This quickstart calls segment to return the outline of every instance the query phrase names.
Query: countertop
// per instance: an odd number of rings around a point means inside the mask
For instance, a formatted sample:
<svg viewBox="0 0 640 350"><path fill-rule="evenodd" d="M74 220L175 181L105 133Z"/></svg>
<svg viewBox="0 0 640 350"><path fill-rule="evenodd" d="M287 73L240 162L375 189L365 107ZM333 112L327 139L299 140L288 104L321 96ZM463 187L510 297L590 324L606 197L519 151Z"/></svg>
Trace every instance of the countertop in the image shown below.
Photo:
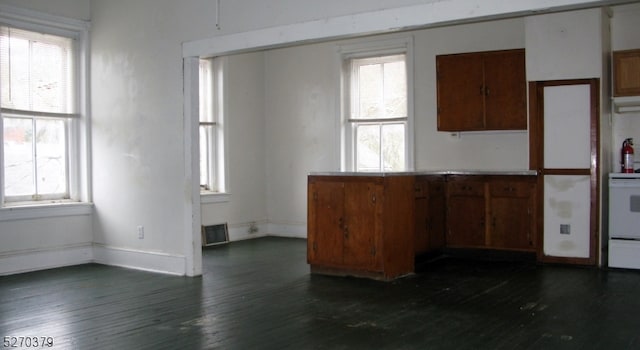
<svg viewBox="0 0 640 350"><path fill-rule="evenodd" d="M466 169L461 170L421 170L401 172L358 172L340 171L312 172L308 174L311 176L370 176L374 177L397 176L409 176L432 175L505 175L528 176L537 175L537 170L488 170Z"/></svg>

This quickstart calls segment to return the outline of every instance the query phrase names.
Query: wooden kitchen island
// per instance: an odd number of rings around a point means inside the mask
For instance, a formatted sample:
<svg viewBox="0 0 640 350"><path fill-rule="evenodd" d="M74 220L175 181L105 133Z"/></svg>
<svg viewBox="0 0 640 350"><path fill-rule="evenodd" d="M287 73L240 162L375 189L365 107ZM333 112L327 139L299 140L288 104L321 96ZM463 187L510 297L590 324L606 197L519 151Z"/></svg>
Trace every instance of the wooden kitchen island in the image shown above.
<svg viewBox="0 0 640 350"><path fill-rule="evenodd" d="M446 248L464 248L536 252L536 171L430 171L397 173L315 173L308 176L308 223L307 260L313 273L371 278L388 281L414 272L416 255L441 251Z"/></svg>

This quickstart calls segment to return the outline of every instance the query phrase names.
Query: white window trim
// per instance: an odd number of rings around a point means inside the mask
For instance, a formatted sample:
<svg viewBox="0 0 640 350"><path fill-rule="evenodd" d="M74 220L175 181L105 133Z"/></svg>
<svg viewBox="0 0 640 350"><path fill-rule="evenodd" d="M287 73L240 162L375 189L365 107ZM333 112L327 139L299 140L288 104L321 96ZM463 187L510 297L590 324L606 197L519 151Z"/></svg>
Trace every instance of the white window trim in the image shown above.
<svg viewBox="0 0 640 350"><path fill-rule="evenodd" d="M4 185L0 180L0 221L72 215L89 215L93 210L91 189L90 156L90 113L89 90L89 22L52 15L36 11L0 4L0 23L6 25L33 31L45 32L57 35L71 37L77 40L76 60L77 64L77 73L75 77L78 91L77 112L79 118L70 124L70 128L76 129L70 134L69 145L70 150L69 165L69 200L14 202L4 203ZM4 152L0 152L0 163L1 165ZM0 118L0 129L3 122ZM0 143L3 136L0 132Z"/></svg>
<svg viewBox="0 0 640 350"><path fill-rule="evenodd" d="M340 74L338 93L339 109L338 113L339 137L341 145L340 150L340 171L355 171L355 151L352 128L348 121L350 112L350 82L344 78L350 76L350 65L346 63L348 59L397 54L406 54L407 84L407 111L406 144L405 157L406 171L414 171L414 69L413 36L405 36L397 38L351 43L337 45L337 64Z"/></svg>

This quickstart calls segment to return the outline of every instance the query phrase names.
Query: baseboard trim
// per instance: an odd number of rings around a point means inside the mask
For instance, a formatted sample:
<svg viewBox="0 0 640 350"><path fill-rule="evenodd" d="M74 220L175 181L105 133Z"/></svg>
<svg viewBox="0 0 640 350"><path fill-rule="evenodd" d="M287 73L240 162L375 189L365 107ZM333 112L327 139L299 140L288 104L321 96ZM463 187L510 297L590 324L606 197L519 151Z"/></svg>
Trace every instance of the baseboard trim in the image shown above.
<svg viewBox="0 0 640 350"><path fill-rule="evenodd" d="M252 223L232 224L234 225L229 224L228 229L229 237L229 241L237 241L258 238L263 237L267 235L267 223L256 223L250 222ZM249 233L250 229L253 224L258 229L257 232Z"/></svg>
<svg viewBox="0 0 640 350"><path fill-rule="evenodd" d="M175 275L185 275L186 267L185 257L181 255L163 253L137 250L108 246L100 244L94 244L93 249L93 261L96 263L133 269L159 273Z"/></svg>
<svg viewBox="0 0 640 350"><path fill-rule="evenodd" d="M285 237L298 238L307 238L307 224L276 223L272 223L274 222L268 224L267 231L269 236Z"/></svg>
<svg viewBox="0 0 640 350"><path fill-rule="evenodd" d="M85 244L57 247L40 250L33 250L14 252L4 255L0 255L0 275L8 275L56 268L75 265L85 264L93 262L93 249L91 243Z"/></svg>

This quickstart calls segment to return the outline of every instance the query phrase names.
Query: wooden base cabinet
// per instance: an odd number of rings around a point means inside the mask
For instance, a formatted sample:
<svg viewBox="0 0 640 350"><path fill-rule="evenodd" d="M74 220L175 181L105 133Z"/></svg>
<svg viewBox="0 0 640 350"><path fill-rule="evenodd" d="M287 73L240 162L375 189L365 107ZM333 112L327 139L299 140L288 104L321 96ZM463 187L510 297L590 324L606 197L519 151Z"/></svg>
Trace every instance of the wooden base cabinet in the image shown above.
<svg viewBox="0 0 640 350"><path fill-rule="evenodd" d="M445 187L444 176L417 176L415 184L415 223L414 250L416 255L427 253L436 252L445 247Z"/></svg>
<svg viewBox="0 0 640 350"><path fill-rule="evenodd" d="M495 178L488 181L490 221L488 228L488 240L487 245L492 248L501 249L526 250L535 250L535 205L536 185L535 178L531 177L518 178L520 179L506 178Z"/></svg>
<svg viewBox="0 0 640 350"><path fill-rule="evenodd" d="M447 188L447 234L446 239L447 247L464 248L476 248L485 246L486 227L486 214L485 183L483 177L475 176L465 177L453 176L448 179Z"/></svg>
<svg viewBox="0 0 640 350"><path fill-rule="evenodd" d="M414 272L413 230L414 222L414 209L413 202L414 176L331 176L313 175L308 177L308 236L307 259L313 273L359 276L385 280L389 280Z"/></svg>
<svg viewBox="0 0 640 350"><path fill-rule="evenodd" d="M447 247L454 248L484 248L504 250L535 251L536 213L536 176L452 176L448 179L447 188Z"/></svg>

